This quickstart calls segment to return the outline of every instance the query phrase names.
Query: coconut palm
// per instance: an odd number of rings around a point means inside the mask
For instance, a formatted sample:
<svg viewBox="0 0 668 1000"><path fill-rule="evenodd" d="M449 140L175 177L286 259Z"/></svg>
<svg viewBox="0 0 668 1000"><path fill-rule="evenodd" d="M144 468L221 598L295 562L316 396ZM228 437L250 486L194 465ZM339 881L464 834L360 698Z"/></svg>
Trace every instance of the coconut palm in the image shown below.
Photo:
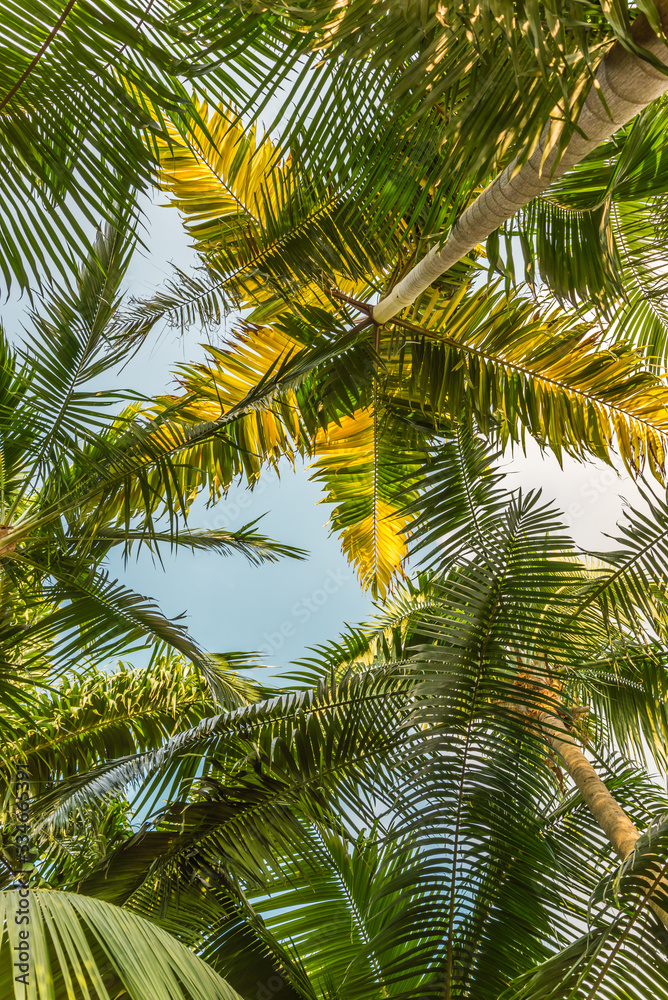
<svg viewBox="0 0 668 1000"><path fill-rule="evenodd" d="M589 564L576 552L555 512L534 495L505 502L490 476L478 485L477 515L462 527L457 558L439 546L437 571L406 586L370 627L352 630L301 664L298 691L203 719L159 748L105 761L98 744L70 729L81 750L68 776L35 803L46 830L71 832L73 815L119 809L125 791L138 785L142 811L151 799L158 811L132 837L110 841L106 857L83 860L76 874L65 861L69 885L57 880L63 846L44 840L43 891L57 897L63 888L128 911L176 934L245 997L454 996L497 1000L607 996L643 999L668 995L668 968L662 924L666 794L632 760L640 748L665 767L665 539L668 509L656 501L650 517L634 513L618 549ZM620 869L600 822L602 797L641 831ZM46 720L60 717L63 705L57 692L41 706ZM20 735L14 753L34 752Z"/></svg>
<svg viewBox="0 0 668 1000"><path fill-rule="evenodd" d="M665 35L668 24L668 6L660 2L650 12L651 21L641 13L633 22L626 48L618 40L603 57L585 101L575 118L577 130L566 142L557 142L552 128L547 124L532 154L516 157L457 219L444 245L429 252L390 292L372 311L376 322L383 323L412 302L443 273L549 188L552 182L584 159L668 90L668 46Z"/></svg>

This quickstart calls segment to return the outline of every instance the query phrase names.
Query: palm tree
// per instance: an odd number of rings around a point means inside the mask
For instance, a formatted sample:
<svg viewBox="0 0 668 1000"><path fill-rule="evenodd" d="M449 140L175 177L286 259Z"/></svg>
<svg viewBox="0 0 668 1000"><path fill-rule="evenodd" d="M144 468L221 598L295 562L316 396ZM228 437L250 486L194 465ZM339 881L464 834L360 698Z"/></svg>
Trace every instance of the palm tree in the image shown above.
<svg viewBox="0 0 668 1000"><path fill-rule="evenodd" d="M633 46L630 50L617 41L602 59L586 99L576 120L577 130L561 148L555 142L554 131L547 124L536 147L528 158L521 155L513 160L457 219L444 245L436 247L413 267L372 310L375 321L382 324L411 303L440 276L542 193L556 180L601 145L668 90L668 47L665 36L668 26L668 5L659 0L650 23L643 13L635 19L630 30Z"/></svg>
<svg viewBox="0 0 668 1000"><path fill-rule="evenodd" d="M372 624L319 649L301 665L297 691L205 719L163 744L107 761L99 743L77 734L76 714L87 699L75 697L71 736L82 752L68 757L68 774L35 803L46 828L69 838L46 849L42 870L48 899L72 892L130 911L176 934L245 997L473 997L490 1000L668 996L668 965L660 923L647 901L649 883L662 910L667 796L632 760L640 748L665 767L665 541L668 507L655 502L651 517L634 513L617 550L590 564L579 556L554 511L533 495L506 500L491 477L476 484L477 505L454 545L435 548L435 571L406 586ZM109 838L107 856L85 855L73 815L122 815L123 791L139 781L142 814L151 800L158 811L130 838ZM619 868L596 814L600 789L643 833ZM587 793L567 753L552 753L559 740L574 749L599 788ZM41 704L45 721L61 717L68 691ZM18 736L15 754L33 756L35 737ZM45 952L57 974L58 961L45 938ZM78 871L61 857L76 849Z"/></svg>
<svg viewBox="0 0 668 1000"><path fill-rule="evenodd" d="M49 843L40 865L40 878L32 878L30 892L27 974L24 981L40 994L47 986L54 996L70 998L87 984L101 1000L123 996L138 1000L161 998L192 1000L234 1000L238 996L210 967L170 934L136 915L106 904L46 888L70 882L77 874L100 861L108 851L133 833L127 805L119 802L108 808L90 810L55 842ZM30 720L20 712L5 711L10 728L3 741L3 826L10 831L15 820L13 804L18 768L27 768L46 792L58 781L118 754L155 750L181 728L195 725L212 711L209 686L184 658L168 652L140 671L119 663L115 673L91 667L84 676L65 676L55 691L38 693L32 700ZM35 855L31 850L28 862L21 858L15 835L3 840L0 905L12 944L20 951L19 927L14 927L14 914L19 911L16 883ZM48 954L51 948L64 948L70 965L45 967L34 954ZM13 995L17 969L10 962L0 968L4 996ZM246 683L246 701L261 691ZM239 678L238 695L245 686ZM118 993L121 984L128 992Z"/></svg>
<svg viewBox="0 0 668 1000"><path fill-rule="evenodd" d="M399 269L383 291L384 306L376 305L375 321L384 322L410 302L437 277L495 232L526 204L541 205L546 188L588 155L601 153L622 125L632 124L643 109L652 109L667 86L665 32L668 14L663 0L637 8L621 2L612 13L603 4L583 8L570 2L528 6L521 1L503 9L486 1L470 9L441 2L399 7L378 3L310 4L307 12L268 8L282 23L285 41L257 88L248 87L248 107L258 116L272 99L280 104L272 128L280 132L282 149L298 148L301 161L314 176L325 177L350 195L351 213L369 203L377 209L366 221L381 234L403 222L416 238L415 255L401 285ZM610 244L610 220L603 218L599 239ZM582 252L573 271L586 274L588 253ZM431 253L414 269L414 261L430 243ZM519 221L525 237L534 233Z"/></svg>
<svg viewBox="0 0 668 1000"><path fill-rule="evenodd" d="M325 499L336 506L331 521L364 585L382 596L403 564L413 526L410 505L439 479L459 476L458 435L480 430L503 446L520 443L527 432L557 454L593 455L611 463L619 456L634 475L646 468L663 478L667 420L665 382L634 348L643 339L665 351L665 327L646 309L628 342L615 335L615 322L599 325L543 296L485 286L482 268L470 259L414 304L409 314L381 328L372 323L371 294L393 282L418 247L408 222L378 230L386 195L359 204L331 178L321 182L303 167L299 153L281 161L271 140L241 126L231 110L200 108L209 125L186 144L175 134L162 150L163 184L182 213L203 265L192 276L177 272L172 283L150 301L139 302L119 320L119 334L140 339L160 320L218 328L226 311L242 311L234 333L219 347L211 347L207 364L181 368L182 395L168 398L196 418L217 419L296 352L310 371L287 394L273 393L270 405L249 414L240 433L245 475L253 484L265 464L315 454L313 476L325 485ZM632 211L657 176L656 161L639 154L660 144L668 112L664 107L649 139L639 126L616 140L616 159L602 168L598 160L572 182L568 196L577 205L595 182L605 188L609 173L627 178L614 189L610 215L620 219L619 236L627 246L637 225ZM651 223L649 206L642 216L645 232L625 255L625 270L640 285L637 264L656 240L659 222ZM591 254L587 296L612 292L602 256ZM419 220L427 226L435 197L431 195ZM612 297L628 313L630 302ZM541 261L549 255L543 239Z"/></svg>
<svg viewBox="0 0 668 1000"><path fill-rule="evenodd" d="M486 521L451 485L490 460L469 450L479 430L504 443L528 432L555 449L610 458L618 447L630 469L663 472L666 419L664 383L631 347L521 292L505 297L474 287L475 267L466 260L391 327L380 330L371 297L396 285L427 239L453 224L498 163L529 161L554 101L554 67L567 67L564 111L575 122L593 72L611 40L610 20L594 11L579 35L561 9L548 39L539 15L532 54L519 46L523 23L462 24L461 43L442 8L429 12L418 60L394 11L368 35L359 32L359 4L333 16L329 5L308 15L262 10L260 22L283 47L275 83L303 52L324 51L320 98L338 72L344 87L372 45L372 65L352 118L341 101L348 128L397 88L405 92L380 144L355 127L344 154L335 151L341 130L316 122L289 162L234 124L235 113L198 114L185 130L163 128L155 144L206 264L202 280L180 275L176 287L120 326L125 333L143 334L160 316L199 313L212 320L231 303L247 310L236 345L211 352L211 364L184 372L184 394L98 424L82 446L66 420L44 431L29 487L18 484L3 522L2 557L13 567L28 552L54 614L31 621L30 643L83 625L88 648L109 654L120 635L165 637L211 674L211 664L183 634L91 574L113 541L169 541L192 493L207 484L215 498L241 470L253 481L265 463L315 451L346 545L365 581L382 593L406 556L405 536L421 517L430 528L414 539L456 556L413 632L398 622L361 653L365 668L341 679L327 656L328 680L313 694L223 713L168 745L110 766L92 752L42 804L55 826L104 791L113 796L143 769L173 801L144 836L118 844L107 859L76 853L90 871L77 898L48 870L36 906L46 926L88 927L76 947L46 931L40 938L61 995L68 995L61 949L79 976L107 961L110 983L91 980L92 989L149 995L136 963L123 964L118 937L100 935L101 920L117 930L129 909L172 931L247 995L258 989L309 996L340 992L535 997L614 991L635 962L631 996L665 993L665 970L645 935L656 927L644 898L655 877L655 837L640 843L615 880L602 884L604 847L573 797L564 799L547 760L555 749L578 770L570 730L583 703L593 703L620 743L646 738L658 757L662 727L647 694L662 682L661 528L620 555L621 569L603 567L591 581L548 516L519 501L497 521L495 544L472 560L452 530L468 515L487 542ZM569 220L571 235L596 231L594 265L553 285L556 294L604 301L621 319L641 301L635 340L665 346L661 317L642 301L656 268L636 266L663 226L653 194L633 213L634 195L663 177L661 134L647 116L625 129L518 218L529 276L536 259L553 280L556 238L541 231L544 218ZM618 798L638 830L666 808L652 784L612 762L620 783ZM462 130L492 77L475 71L463 87L452 80L467 62L488 71L505 41L496 87L474 144ZM337 929L328 948L311 935L306 899ZM610 666L637 688L627 701L601 671ZM109 832L127 833L122 802L103 818ZM509 919L529 904L519 956ZM73 368L61 350L40 390ZM588 901L595 886L606 911L590 928ZM396 72L387 75L383 36L390 31ZM520 77L530 79L521 98L502 104ZM152 520L165 505L171 528L160 534ZM62 664L81 646L79 635L59 650ZM514 120L501 150L491 150L510 114ZM636 40L623 23L611 23L631 47ZM434 64L417 87L410 80L431 60ZM196 744L208 751L203 764L188 751ZM182 988L196 990L197 963ZM204 17L204 5L192 4L187 16ZM557 533L546 563L545 537ZM491 239L491 264L501 264Z"/></svg>

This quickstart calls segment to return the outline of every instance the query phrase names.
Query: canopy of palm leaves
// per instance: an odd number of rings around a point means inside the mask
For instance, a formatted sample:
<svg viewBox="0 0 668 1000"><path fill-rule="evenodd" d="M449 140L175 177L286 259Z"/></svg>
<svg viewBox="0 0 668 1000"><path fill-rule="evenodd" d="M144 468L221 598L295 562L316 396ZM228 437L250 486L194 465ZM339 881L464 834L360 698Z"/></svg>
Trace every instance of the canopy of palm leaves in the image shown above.
<svg viewBox="0 0 668 1000"><path fill-rule="evenodd" d="M56 693L41 703L39 728L47 735L39 749L33 734L18 735L12 754L26 759L37 780L43 761L57 779L34 802L41 832L35 882L49 907L73 905L81 920L95 915L74 901L85 898L159 927L193 949L244 998L264 990L279 997L468 997L485 1000L668 996L665 933L643 901L640 877L664 865L666 794L621 752L637 758L639 746L665 765L665 537L668 509L655 501L650 517L636 514L616 550L592 562L579 557L555 512L534 495L505 498L490 481L478 488L476 514L452 541L436 574L422 576L385 605L373 625L350 631L302 663L295 692L207 718L192 702L191 729L169 736L186 719L154 725L164 707L147 703L125 722L111 703L90 738L79 727L94 689ZM583 802L558 770L539 720L543 709L560 712L577 739L589 742L597 768L645 836L620 870ZM65 703L73 707L66 766L54 735ZM125 794L142 814L158 809L135 833L129 826ZM82 828L101 831L94 844L82 841ZM111 683L127 690L127 673Z"/></svg>
<svg viewBox="0 0 668 1000"><path fill-rule="evenodd" d="M194 2L184 8L152 10L129 32L133 11L124 7L94 32L105 57L94 51L96 97L79 130L89 136L85 149L118 172L115 180L97 169L96 185L75 183L88 211L105 197L127 197L127 185L141 185L105 146L128 150L127 119L119 116L121 134L99 135L90 123L113 87L141 107L145 125L132 134L141 148L123 160L149 172L156 161L204 261L203 276L177 275L176 286L131 317L125 329L144 330L163 315L215 324L232 305L246 309L247 333L261 354L250 373L246 348L239 351L248 390L291 350L312 346L314 333L340 337L356 316L331 290L365 301L395 283L427 241L447 229L485 181L511 157L530 150L555 107L563 118L565 142L601 58L615 39L637 49L628 28L631 13L560 7L498 14L484 6L475 15L421 6L417 35L405 10L388 10L377 24L374 4L312 5L308 17L267 7L253 14ZM301 414L290 396L265 420L253 413L239 428L238 449L213 472L213 493L241 470L253 479L264 460L316 450L322 455L316 471L336 508L332 521L365 586L382 595L403 563L407 522L391 482L403 477L409 498L423 459L459 408L485 432L516 441L527 431L555 451L590 452L607 459L616 448L629 469L662 472L664 445L663 381L650 378L665 353L662 257L666 176L664 106L654 106L551 188L508 225L504 247L495 233L487 245L490 267L513 279L512 233L519 232L528 285L539 282L583 311L593 303L607 312L600 332L541 306L536 315L529 297L514 298L509 324L501 301L470 288L477 269L467 261L413 307L406 326L352 340L355 352L339 359L335 402L319 399L319 416ZM245 131L227 104L214 113L184 97L175 81L193 73L255 114L285 84L281 149L294 148L286 160L268 140L257 143L254 126ZM35 108L51 78L60 80L82 17L93 25L98 15L79 5L62 13L34 65L30 60L9 96L21 102L30 87ZM186 388L196 396L213 385L221 399L240 394L236 378L213 371L186 377ZM359 392L360 347L371 347L363 393ZM114 33L124 36L118 62L106 52ZM368 127L381 107L388 110L382 135ZM426 411L426 427L414 428L414 411ZM631 354L635 346L646 348L644 365ZM399 436L409 444L402 455L394 447ZM656 29L657 16L650 4L645 13ZM187 62L196 50L209 62ZM375 27L357 37L361 22ZM208 453L207 469L221 460ZM149 81L146 58L156 67ZM205 412L219 417L215 402Z"/></svg>
<svg viewBox="0 0 668 1000"><path fill-rule="evenodd" d="M284 42L258 87L248 89L248 108L257 116L271 103L278 108L271 130L279 133L283 148L295 147L305 168L348 194L354 207L367 206L373 234L407 224L419 247L441 239L478 192L511 161L528 159L547 124L551 130L545 153L556 143L563 148L574 129L600 61L615 43L637 54L643 53L629 27L636 18L644 23L646 32L661 34L667 7L661 0L640 5L583 5L576 3L499 5L487 2L471 7L434 2L406 6L365 0L348 0L336 4L312 2L302 11L269 6L270 16L281 19ZM598 211L598 235L585 217L596 257L571 242L578 261L567 284L578 289L606 281L620 287L609 267L601 274L601 254L610 264L614 227L607 211L618 180L624 184L625 171L599 174L595 187L582 185L587 211ZM555 230L579 226L573 205L547 195ZM661 180L640 197L660 212ZM645 147L645 170L655 163L656 143ZM529 222L520 227L528 240L542 231ZM204 1L190 6L205 18L213 8ZM658 107L654 104L640 120L651 123ZM633 122L635 151L642 142ZM557 292L565 279L562 273L555 283ZM617 232L616 249L625 249Z"/></svg>
<svg viewBox="0 0 668 1000"><path fill-rule="evenodd" d="M85 251L88 230L102 217L113 222L115 203L122 201L132 208L140 192L149 193L157 178L156 140L167 136L167 122L187 136L193 122L190 89L196 84L200 91L243 101L248 84L256 80L272 48L270 38L259 39L253 54L241 43L252 30L247 15L238 8L213 18L221 36L210 40L201 34L208 19L175 0L121 0L111 3L82 0L4 0L0 6L0 143L4 168L0 182L0 273L6 290L14 280L28 292L56 268L66 277L71 257Z"/></svg>
<svg viewBox="0 0 668 1000"><path fill-rule="evenodd" d="M0 266L24 286L53 258L62 272L34 312L32 337L14 353L3 344L0 422L2 441L3 703L6 805L17 761L31 768L38 826L34 903L39 998L231 997L468 997L485 1000L668 996L665 932L645 898L648 877L664 907L666 795L630 759L644 753L665 768L665 506L634 516L617 551L587 563L537 496L503 498L481 437L500 448L530 435L557 454L621 459L630 471L664 478L667 424L662 254L665 237L665 105L659 101L488 239L486 260L503 284L485 284L480 246L387 327L372 326L371 302L395 283L429 243L439 241L490 178L515 157L528 158L550 118L549 142L565 146L602 57L614 41L636 50L628 6L396 6L361 0L294 7L193 2L147 10L79 4L8 11L2 141L12 156L2 189ZM252 484L265 466L308 455L334 509L332 523L366 587L383 596L412 548L434 571L401 589L374 629L355 630L302 666L301 689L268 700L209 654L151 604L106 578L102 562L114 544L239 549L257 561L294 553L255 531L203 533L183 527L194 498L203 491L215 502L240 473ZM217 326L231 308L241 313L235 334L201 365L182 368L180 393L152 400L90 390L162 318ZM122 314L117 291L131 250L135 192L157 179L179 208L202 261L201 274L177 274L164 293ZM621 867L555 761L543 720L551 712L593 748L597 768L645 835ZM96 671L122 644L167 644L180 658L109 678ZM3 847L4 883L0 976L10 990L13 892L21 868L8 837ZM101 213L110 223L75 274L69 259L86 223ZM276 145L246 126L282 90ZM93 667L86 681L56 683L57 675L82 654ZM214 108L185 96L184 82L196 79L215 94ZM219 701L215 716L188 663L201 670ZM29 675L46 686L26 713ZM659 32L657 9L648 2L643 17ZM148 956L159 957L160 977L146 976ZM522 253L525 285L515 286L515 266Z"/></svg>
<svg viewBox="0 0 668 1000"><path fill-rule="evenodd" d="M4 1L2 8L1 140L7 166L2 183L0 266L7 284L15 276L23 287L53 263L61 267L82 241L82 220L97 223L100 210L109 217L114 201L129 188L145 189L156 177L156 144L166 139L170 122L185 139L201 124L186 88L193 85L216 100L234 101L256 115L277 98L276 118L286 147L296 141L314 175L332 178L359 203L371 195L377 220L420 220L421 236L434 236L451 224L479 185L517 154L528 156L547 121L553 120L554 141L564 142L572 130L599 62L615 41L638 50L629 25L638 11L624 2L614 6L567 3L499 6L487 1L472 8L433 2L406 6L359 0L333 4L316 1L304 7L161 0L146 5L130 0L110 5L70 0L64 4ZM639 5L651 28L659 31L660 17L653 2ZM425 214L426 199L438 190Z"/></svg>

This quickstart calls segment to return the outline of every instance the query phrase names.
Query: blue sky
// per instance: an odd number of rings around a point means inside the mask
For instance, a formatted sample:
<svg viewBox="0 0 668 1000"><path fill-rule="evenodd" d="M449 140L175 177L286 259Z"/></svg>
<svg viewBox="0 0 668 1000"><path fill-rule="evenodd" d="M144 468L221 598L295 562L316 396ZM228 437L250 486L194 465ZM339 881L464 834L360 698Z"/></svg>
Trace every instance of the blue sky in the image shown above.
<svg viewBox="0 0 668 1000"><path fill-rule="evenodd" d="M370 614L371 606L341 553L337 539L328 537L326 508L315 503L321 495L302 469L293 474L289 466L279 480L269 473L253 492L238 487L231 489L228 498L209 510L194 509L190 521L195 527L235 529L266 512L259 529L280 541L310 550L305 562L285 559L275 564L252 567L239 554L227 558L201 553L164 554L164 570L146 552L125 567L119 557L114 558L113 570L135 589L158 600L163 612L170 616L186 612L193 635L210 651L244 650L261 652L263 662L283 666L302 655L305 647L336 637L344 622L354 623Z"/></svg>

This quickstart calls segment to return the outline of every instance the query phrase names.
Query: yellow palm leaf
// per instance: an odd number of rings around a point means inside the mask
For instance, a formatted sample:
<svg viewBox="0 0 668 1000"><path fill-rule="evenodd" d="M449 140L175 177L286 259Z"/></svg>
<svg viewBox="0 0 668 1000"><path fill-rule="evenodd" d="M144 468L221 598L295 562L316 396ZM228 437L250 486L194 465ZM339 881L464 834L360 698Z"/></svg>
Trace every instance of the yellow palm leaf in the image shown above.
<svg viewBox="0 0 668 1000"><path fill-rule="evenodd" d="M401 453L392 427L372 408L356 411L352 417L343 417L339 424L333 423L316 437L317 460L311 467L314 471L313 478L324 483L328 491L321 502L337 504L330 518L332 529L341 532L342 549L357 572L362 585L376 596L384 597L394 577L403 575L402 565L407 555L407 539L405 531L410 519L400 512L407 499L411 475L415 470Z"/></svg>
<svg viewBox="0 0 668 1000"><path fill-rule="evenodd" d="M294 392L286 389L272 406L249 408L214 436L207 435L196 444L184 444L184 435L202 425L217 421L245 399L251 389L276 366L300 348L295 340L275 329L243 327L228 349L209 348L211 363L181 367L182 394L160 396L143 412L136 407L121 414L115 424L120 438L140 417L149 421L162 418L133 455L136 462L146 457L148 485L159 491L162 475L158 469L152 474L150 467L171 459L170 478L175 488L171 500L174 507L187 510L202 489L208 489L210 502L219 499L237 477L242 476L252 485L265 465L276 467L280 458L285 457L293 463L296 456L308 450L309 436L301 421ZM143 487L132 477L128 477L125 485L101 506L97 504L97 513L110 521L115 510L122 517L125 503L137 504ZM161 493L156 492L155 507L159 506Z"/></svg>
<svg viewBox="0 0 668 1000"><path fill-rule="evenodd" d="M541 312L530 302L518 298L510 302L484 288L458 303L453 301L434 309L433 294L426 300L425 319L422 323L420 304L412 313L420 323L398 321L413 332L411 385L398 386L397 394L406 393L422 406L428 405L435 413L469 411L483 431L499 430L502 441L520 439L525 427L541 443L549 446L559 459L563 451L583 458L592 454L605 461L613 461L615 449L633 475L648 465L655 477L663 480L668 439L668 385L648 368L639 353L622 343L605 346L586 323L573 323L574 317L560 309Z"/></svg>
<svg viewBox="0 0 668 1000"><path fill-rule="evenodd" d="M254 222L267 223L271 212L271 204L268 195L275 183L280 183L290 169L289 160L283 164L277 163L276 148L266 136L258 144L256 126L245 129L232 109L222 104L211 114L206 104L197 105L198 114L207 124L206 128L194 126L187 140L174 129L170 130L171 143L162 142L160 149L162 186L171 196L171 201L183 214L186 229L209 254L227 229Z"/></svg>
<svg viewBox="0 0 668 1000"><path fill-rule="evenodd" d="M221 104L215 109L196 104L197 117L207 126L193 124L187 136L171 129L169 142L159 143L162 187L183 215L185 228L194 239L208 274L207 294L227 294L228 303L261 306L286 294L301 302L324 302L322 285L331 280L347 294L357 295L369 290L387 265L399 243L401 227L391 230L372 242L368 239L369 221L361 217L355 201L347 201L345 193L334 191L327 182L306 174L289 156L280 160L276 146L268 136L258 137L255 126L245 129L234 110ZM251 317L255 322L267 322L271 317L261 312ZM190 291L184 283L183 293L186 300Z"/></svg>

